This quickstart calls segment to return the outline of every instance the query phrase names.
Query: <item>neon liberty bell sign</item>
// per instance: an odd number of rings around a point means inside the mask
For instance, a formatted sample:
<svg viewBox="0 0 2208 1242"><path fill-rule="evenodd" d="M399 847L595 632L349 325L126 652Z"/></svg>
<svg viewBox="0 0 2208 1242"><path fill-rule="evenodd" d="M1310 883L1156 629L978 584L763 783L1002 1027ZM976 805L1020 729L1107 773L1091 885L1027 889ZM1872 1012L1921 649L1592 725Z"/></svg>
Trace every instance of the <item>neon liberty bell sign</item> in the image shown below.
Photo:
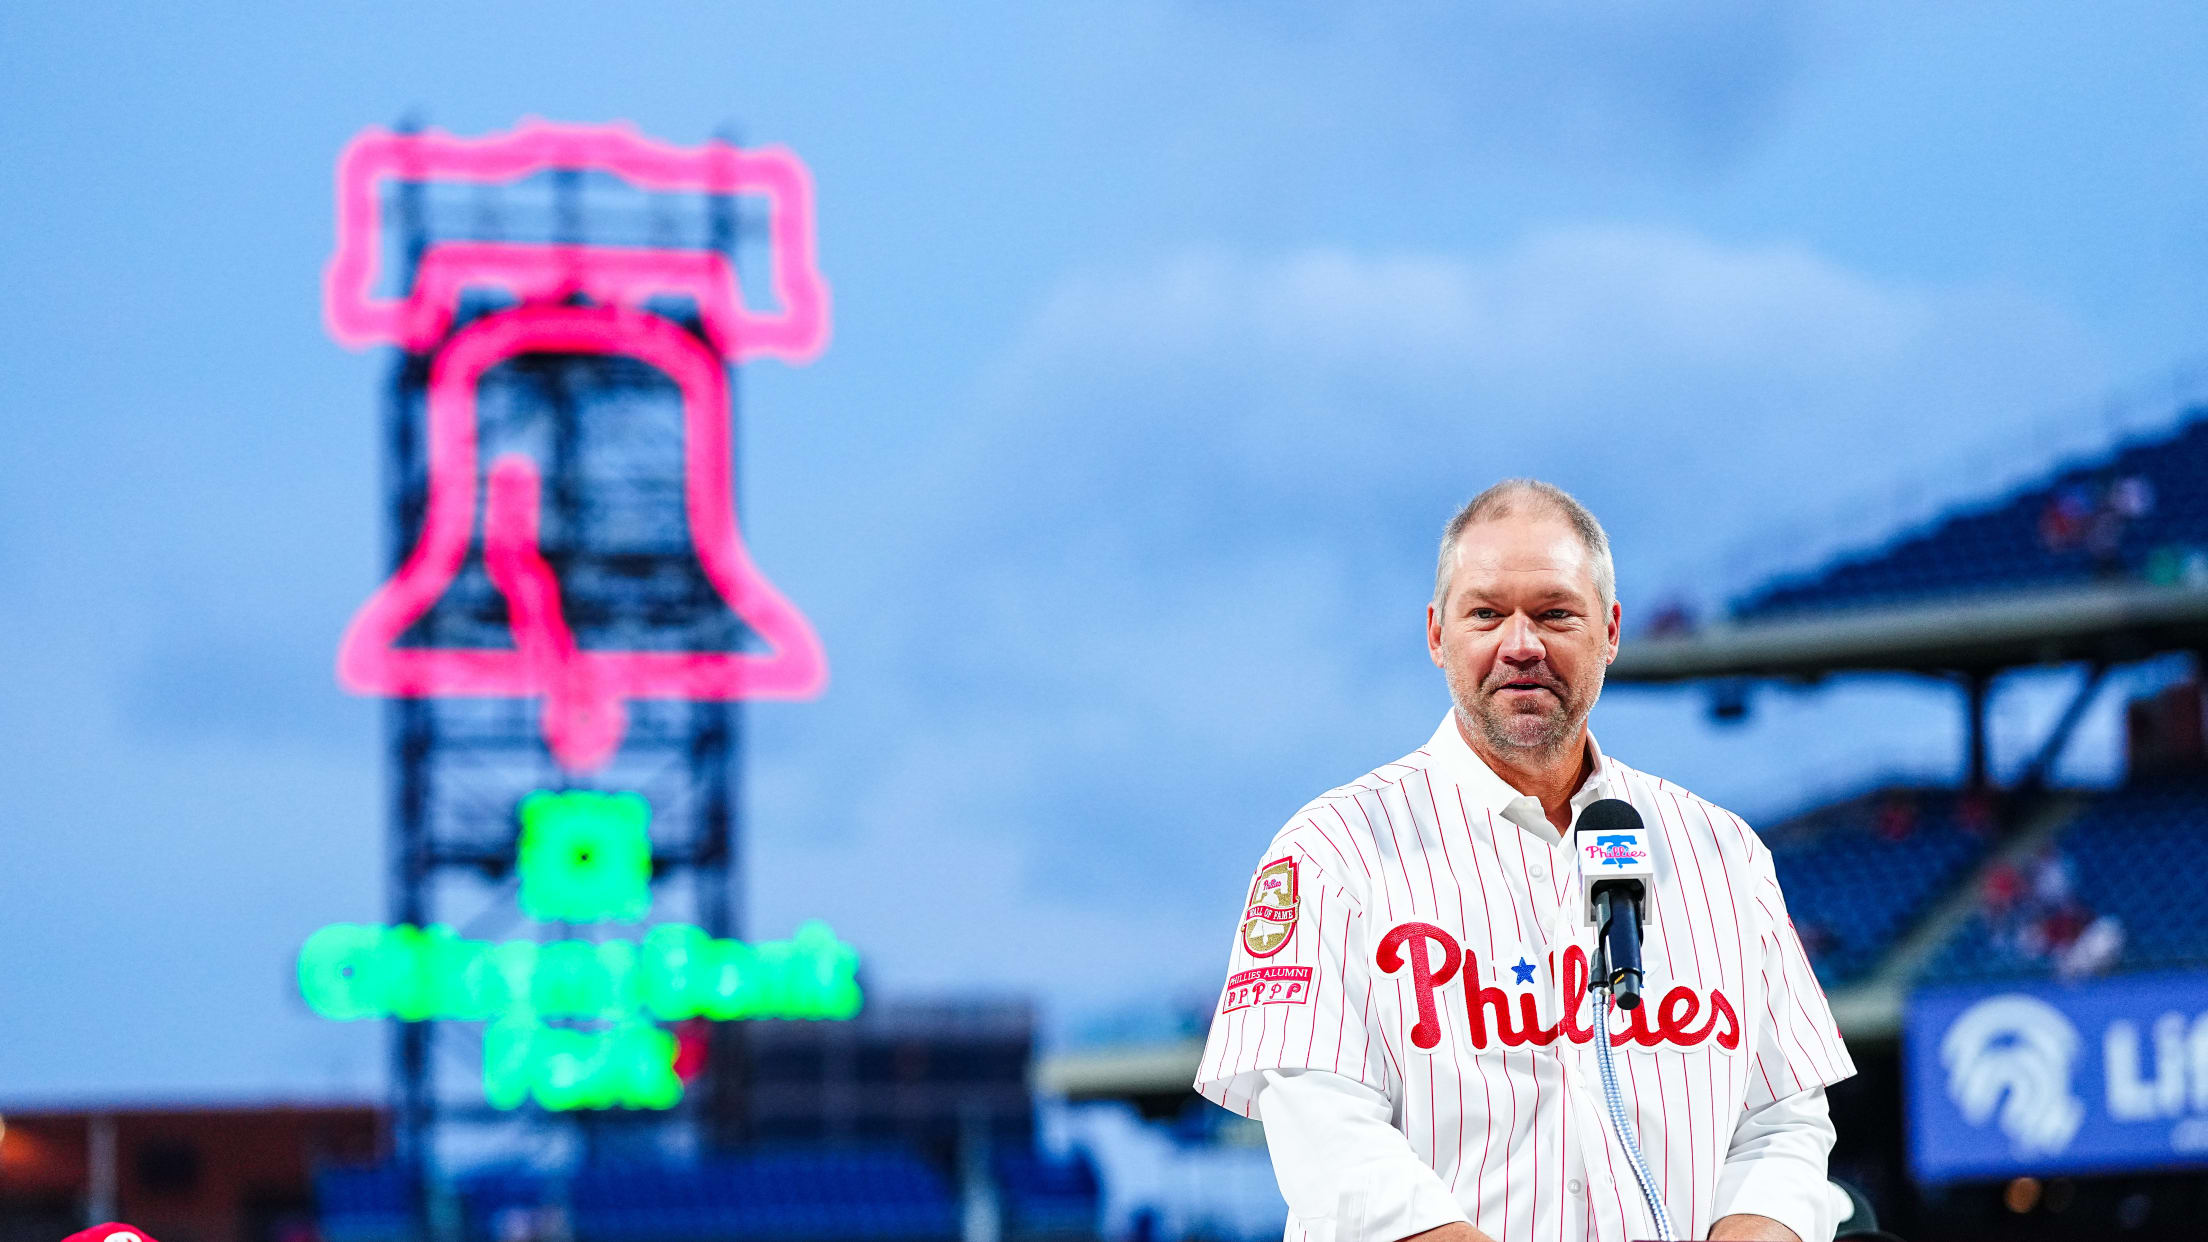
<svg viewBox="0 0 2208 1242"><path fill-rule="evenodd" d="M825 656L810 624L752 564L735 517L729 364L763 357L804 364L826 347L830 296L815 264L811 177L788 150L713 143L685 149L650 140L629 127L526 123L507 134L475 139L369 129L348 146L339 163L336 250L325 273L325 315L332 336L354 349L385 343L428 355L426 501L419 536L396 572L357 612L340 642L338 679L354 693L400 697L478 696L538 699L546 747L566 772L588 775L620 749L630 701L814 697L826 680ZM336 924L311 936L299 955L299 985L309 1005L328 1018L485 1021L485 1095L498 1108L671 1107L679 1097L674 1038L656 1024L698 1018L851 1018L860 1006L856 953L816 922L786 941L745 944L684 925L653 925L638 940L475 941L446 928ZM671 379L680 395L685 515L697 560L710 586L762 641L764 651L584 650L564 614L559 583L539 548L540 469L521 453L479 462L478 390L489 369L527 354L592 355L641 361ZM767 203L775 310L747 308L730 259L714 250L471 240L434 240L416 257L411 287L398 296L377 295L387 182L502 185L553 172L609 174L644 192L760 197ZM649 912L650 808L636 794L539 791L519 805L521 904L533 918L570 923L637 923ZM511 647L407 647L400 638L443 597L478 539L485 569L508 608ZM463 294L486 288L515 299L454 329ZM696 304L697 332L645 308L646 300L674 295ZM598 1022L596 1029L546 1026L547 1019Z"/></svg>
<svg viewBox="0 0 2208 1242"><path fill-rule="evenodd" d="M724 362L769 357L802 364L819 355L828 337L828 291L814 264L811 178L793 154L778 148L745 151L721 142L687 150L653 142L627 128L532 123L508 135L476 140L370 130L350 145L339 164L338 248L326 272L325 309L331 334L350 347L390 342L434 355L428 385L428 487L422 532L411 554L354 618L342 641L338 676L355 693L394 696L541 696L543 732L555 758L573 772L597 768L620 746L628 699L812 698L826 681L825 658L811 626L753 565L741 539L733 504L731 402ZM482 540L485 568L510 609L514 646L506 649L425 649L400 646L400 635L432 607L460 571L471 543L478 498L478 387L489 368L528 353L596 354L637 359L665 373L681 391L686 512L697 557L712 588L765 640L767 652L583 651L562 614L556 581L537 549L539 470L525 455L506 454L484 471ZM731 263L718 252L641 247L470 241L436 241L419 258L411 294L395 300L375 297L382 183L392 178L498 184L552 171L606 171L648 191L759 195L769 204L775 313L746 309ZM465 289L507 290L520 304L476 319L446 339ZM670 294L695 300L705 340L643 307L644 299Z"/></svg>

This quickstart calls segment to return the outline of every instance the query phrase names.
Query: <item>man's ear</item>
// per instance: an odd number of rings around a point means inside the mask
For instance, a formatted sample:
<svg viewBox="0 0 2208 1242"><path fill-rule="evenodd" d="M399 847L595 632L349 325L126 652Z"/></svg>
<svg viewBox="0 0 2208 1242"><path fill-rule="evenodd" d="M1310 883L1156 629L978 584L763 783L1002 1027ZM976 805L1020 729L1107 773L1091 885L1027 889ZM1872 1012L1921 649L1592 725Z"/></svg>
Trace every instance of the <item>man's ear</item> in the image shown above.
<svg viewBox="0 0 2208 1242"><path fill-rule="evenodd" d="M1436 604L1430 602L1426 608L1426 637L1430 660L1437 667L1441 667L1442 661L1440 646L1440 612Z"/></svg>

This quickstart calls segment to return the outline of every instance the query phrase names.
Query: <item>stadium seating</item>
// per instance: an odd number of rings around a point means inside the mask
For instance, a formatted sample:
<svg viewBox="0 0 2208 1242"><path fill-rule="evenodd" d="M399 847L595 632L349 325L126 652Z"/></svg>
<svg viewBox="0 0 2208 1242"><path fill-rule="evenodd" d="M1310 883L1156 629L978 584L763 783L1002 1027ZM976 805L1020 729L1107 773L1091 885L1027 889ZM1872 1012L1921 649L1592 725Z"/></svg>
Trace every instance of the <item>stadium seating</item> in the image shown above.
<svg viewBox="0 0 2208 1242"><path fill-rule="evenodd" d="M409 1180L400 1168L388 1165L363 1168L326 1168L314 1178L321 1238L326 1242L406 1242L412 1234Z"/></svg>
<svg viewBox="0 0 2208 1242"><path fill-rule="evenodd" d="M647 1163L590 1165L561 1181L530 1171L496 1169L464 1175L457 1185L470 1238L496 1239L513 1212L552 1208L564 1216L573 1235L597 1242L731 1242L769 1238L789 1242L949 1242L960 1234L959 1207L942 1178L920 1158L897 1148L860 1147L819 1150L768 1151L694 1164ZM407 1236L407 1188L403 1175L388 1166L374 1169L325 1171L317 1181L324 1237L332 1242L382 1242Z"/></svg>
<svg viewBox="0 0 2208 1242"><path fill-rule="evenodd" d="M1026 1240L1095 1238L1098 1233L1100 1188L1095 1168L1084 1158L1054 1162L1031 1150L1000 1153L993 1162L993 1172L1000 1191L1005 1236Z"/></svg>
<svg viewBox="0 0 2208 1242"><path fill-rule="evenodd" d="M809 1242L872 1239L951 1239L959 1233L958 1207L941 1177L919 1158L893 1147L769 1152L716 1160L691 1167L661 1165L595 1166L577 1173L568 1187L575 1234L603 1242L671 1242L675 1239L785 1239Z"/></svg>
<svg viewBox="0 0 2208 1242"><path fill-rule="evenodd" d="M1901 933L1983 856L1989 838L1963 826L1960 796L1950 791L1890 790L1819 809L1764 831L1792 918L1821 981L1829 987L1854 981L1873 968Z"/></svg>
<svg viewBox="0 0 2208 1242"><path fill-rule="evenodd" d="M2208 839L2208 780L2197 778L2142 783L2096 797L2058 836L2054 851L2067 869L2070 899L2082 916L2114 918L2126 931L2121 954L2103 968L2121 970L2196 967L2208 962L2208 877L2186 864ZM1981 910L1942 947L1924 973L1929 982L2056 974L2056 958L2018 934L2021 916Z"/></svg>
<svg viewBox="0 0 2208 1242"><path fill-rule="evenodd" d="M2080 584L2111 575L2137 580L2168 581L2208 568L2208 494L2197 481L2208 476L2208 409L2190 411L2177 430L2154 439L2132 442L2089 466L2076 466L1982 506L1953 510L1926 528L1898 537L1878 549L1838 560L1808 574L1782 578L1733 602L1734 618L1764 620L1839 608L1899 604L1967 594ZM2087 532L2099 516L2117 512L2098 540ZM2120 480L2133 484L2122 492L2114 490Z"/></svg>

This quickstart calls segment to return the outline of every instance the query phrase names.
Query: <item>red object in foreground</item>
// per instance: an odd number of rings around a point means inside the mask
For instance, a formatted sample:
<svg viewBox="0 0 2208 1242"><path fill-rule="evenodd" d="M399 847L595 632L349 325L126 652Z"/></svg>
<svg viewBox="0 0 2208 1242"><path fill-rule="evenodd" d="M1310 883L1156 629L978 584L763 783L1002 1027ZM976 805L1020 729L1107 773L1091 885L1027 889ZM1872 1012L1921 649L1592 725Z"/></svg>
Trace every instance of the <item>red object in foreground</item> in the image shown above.
<svg viewBox="0 0 2208 1242"><path fill-rule="evenodd" d="M148 1234L132 1226L117 1222L109 1222L67 1236L62 1242L157 1242Z"/></svg>

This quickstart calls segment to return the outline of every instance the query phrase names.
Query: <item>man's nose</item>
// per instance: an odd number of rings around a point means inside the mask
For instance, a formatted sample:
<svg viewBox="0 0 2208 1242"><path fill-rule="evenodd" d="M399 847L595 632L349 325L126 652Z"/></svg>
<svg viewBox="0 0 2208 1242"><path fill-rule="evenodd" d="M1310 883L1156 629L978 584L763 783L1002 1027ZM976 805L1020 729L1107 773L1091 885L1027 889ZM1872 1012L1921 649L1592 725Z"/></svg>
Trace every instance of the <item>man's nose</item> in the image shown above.
<svg viewBox="0 0 2208 1242"><path fill-rule="evenodd" d="M1545 658L1545 648L1531 619L1523 614L1514 614L1505 624L1498 653L1500 659L1519 664L1537 662Z"/></svg>

